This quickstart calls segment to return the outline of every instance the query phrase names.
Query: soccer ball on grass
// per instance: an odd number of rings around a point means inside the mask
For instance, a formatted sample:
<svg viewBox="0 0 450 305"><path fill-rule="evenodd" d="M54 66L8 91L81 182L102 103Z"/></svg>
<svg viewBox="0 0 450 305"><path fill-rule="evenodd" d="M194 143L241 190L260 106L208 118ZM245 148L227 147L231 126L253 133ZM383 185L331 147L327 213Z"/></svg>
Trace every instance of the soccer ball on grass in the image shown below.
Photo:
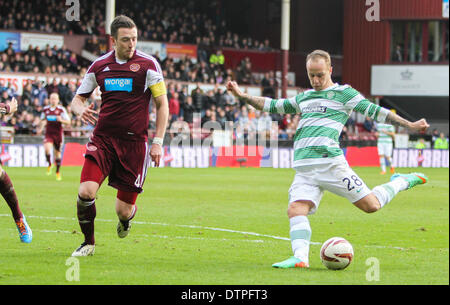
<svg viewBox="0 0 450 305"><path fill-rule="evenodd" d="M345 239L340 237L332 237L323 243L320 252L320 257L323 264L329 269L336 270L340 270L349 266L353 258L354 254L352 245Z"/></svg>

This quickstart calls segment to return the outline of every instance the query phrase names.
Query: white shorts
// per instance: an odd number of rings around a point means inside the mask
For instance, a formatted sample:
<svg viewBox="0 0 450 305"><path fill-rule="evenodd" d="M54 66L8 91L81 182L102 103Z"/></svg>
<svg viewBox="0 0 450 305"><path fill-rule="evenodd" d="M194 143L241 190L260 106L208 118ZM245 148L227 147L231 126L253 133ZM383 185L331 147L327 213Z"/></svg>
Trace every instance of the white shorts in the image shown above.
<svg viewBox="0 0 450 305"><path fill-rule="evenodd" d="M387 157L391 157L393 152L393 144L391 143L378 143L377 145L378 151L378 155L383 155Z"/></svg>
<svg viewBox="0 0 450 305"><path fill-rule="evenodd" d="M339 196L346 198L353 203L361 199L372 192L367 186L351 168L346 161L335 164L322 164L297 167L294 180L289 190L289 203L301 200L305 200L312 201L314 205L309 214L315 213L320 203L322 197L325 190L329 191Z"/></svg>

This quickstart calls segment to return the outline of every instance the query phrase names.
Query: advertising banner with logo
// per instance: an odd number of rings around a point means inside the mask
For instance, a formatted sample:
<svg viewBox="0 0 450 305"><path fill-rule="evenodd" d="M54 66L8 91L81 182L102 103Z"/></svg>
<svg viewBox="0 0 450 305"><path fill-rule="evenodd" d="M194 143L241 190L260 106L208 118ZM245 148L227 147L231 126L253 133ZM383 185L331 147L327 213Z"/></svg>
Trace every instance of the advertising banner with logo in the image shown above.
<svg viewBox="0 0 450 305"><path fill-rule="evenodd" d="M200 146L164 146L164 155L161 161L161 167L167 166L177 168L237 167L243 166L248 167L291 168L293 164L294 149L290 148L269 148L257 146L204 147ZM421 151L414 149L394 149L393 156L393 165L398 168L406 167L449 168L449 150L443 150L425 149ZM5 166L14 167L47 167L44 148L42 144L5 144L2 153L2 158ZM350 166L376 167L380 165L376 147L347 147L345 151L347 160ZM77 143L66 143L62 149L63 155L62 166L83 166L86 145Z"/></svg>
<svg viewBox="0 0 450 305"><path fill-rule="evenodd" d="M376 96L449 96L449 65L373 65L371 73L371 95Z"/></svg>
<svg viewBox="0 0 450 305"><path fill-rule="evenodd" d="M21 33L20 36L21 41L20 42L21 50L24 51L28 49L30 44L34 48L38 46L40 50L44 50L48 44L52 49L55 45L59 50L64 44L64 36L60 35L41 34L29 33Z"/></svg>
<svg viewBox="0 0 450 305"><path fill-rule="evenodd" d="M153 55L158 54L160 59L164 60L167 56L166 48L164 44L158 42L142 41L138 41L136 47L136 49L141 51L149 55Z"/></svg>
<svg viewBox="0 0 450 305"><path fill-rule="evenodd" d="M0 87L7 86L8 82L14 90L15 90L17 94L22 95L24 86L30 79L31 81L38 80L44 82L44 85L52 81L56 76L56 79L61 80L67 81L71 83L77 84L80 79L79 77L62 76L50 75L36 74L32 74L22 73L24 74L16 73L18 74L12 73L6 73L0 72Z"/></svg>
<svg viewBox="0 0 450 305"><path fill-rule="evenodd" d="M6 49L7 49L10 42L12 43L13 48L15 52L19 52L21 51L20 46L20 35L19 33L9 32L0 32L0 52L2 52Z"/></svg>
<svg viewBox="0 0 450 305"><path fill-rule="evenodd" d="M186 56L189 58L197 60L197 45L185 44L179 44L167 43L165 44L167 55L173 58L180 58L184 56Z"/></svg>

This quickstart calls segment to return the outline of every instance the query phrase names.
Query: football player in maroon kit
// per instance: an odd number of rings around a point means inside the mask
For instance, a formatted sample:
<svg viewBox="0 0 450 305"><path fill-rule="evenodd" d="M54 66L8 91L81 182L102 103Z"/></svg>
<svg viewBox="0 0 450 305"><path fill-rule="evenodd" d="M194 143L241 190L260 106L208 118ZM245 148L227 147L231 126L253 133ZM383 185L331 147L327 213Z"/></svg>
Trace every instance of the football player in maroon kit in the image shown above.
<svg viewBox="0 0 450 305"><path fill-rule="evenodd" d="M44 107L41 115L41 119L43 123L43 128L45 127L44 147L47 163L48 161L47 175L51 175L51 170L53 166L51 159L51 153L52 147L54 154L54 161L56 165L56 180L60 181L61 179L60 169L61 163L61 149L64 142L64 134L63 125L70 125L71 121L65 108L61 105L59 105L59 97L58 93L51 93L49 99L50 104Z"/></svg>
<svg viewBox="0 0 450 305"><path fill-rule="evenodd" d="M20 241L26 243L31 243L32 239L32 231L27 222L25 216L21 211L19 205L16 193L13 185L8 175L4 170L1 165L1 159L0 162L0 192L3 197L11 210L17 228L19 232ZM14 97L9 103L0 103L0 114L10 114L14 113L17 109L17 102Z"/></svg>
<svg viewBox="0 0 450 305"><path fill-rule="evenodd" d="M108 184L118 190L115 207L119 220L117 227L117 233L120 238L126 237L130 229L130 220L135 216L136 210L135 201L143 186L148 168L152 160L158 168L162 153L162 145L168 119L168 103L165 84L160 66L154 57L136 50L137 30L135 23L128 17L121 15L115 18L111 24L111 38L115 49L95 60L89 68L71 104L73 112L79 116L83 122L96 125L89 142L86 146L85 161L82 169L77 204L77 215L85 240L72 254L72 256L85 256L92 255L95 249L94 224L96 213L95 200L97 192L103 181L108 175ZM150 148L148 144L149 108L152 100L157 108L156 132ZM93 110L92 105L86 106L85 102L97 86L100 86L102 103L98 112Z"/></svg>

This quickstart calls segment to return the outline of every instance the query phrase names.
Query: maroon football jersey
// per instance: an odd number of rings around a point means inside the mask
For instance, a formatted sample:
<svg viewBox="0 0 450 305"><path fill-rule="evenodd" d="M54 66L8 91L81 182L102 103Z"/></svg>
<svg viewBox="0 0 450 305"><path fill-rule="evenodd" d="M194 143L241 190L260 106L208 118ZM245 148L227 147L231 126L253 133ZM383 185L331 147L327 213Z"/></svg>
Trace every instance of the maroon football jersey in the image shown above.
<svg viewBox="0 0 450 305"><path fill-rule="evenodd" d="M69 117L64 107L60 105L53 108L50 106L46 106L44 107L41 115L41 119L47 121L45 136L63 136L63 128L62 123L57 121L58 116L65 120L69 120Z"/></svg>
<svg viewBox="0 0 450 305"><path fill-rule="evenodd" d="M101 95L101 106L98 121L94 130L94 135L101 135L133 140L147 140L148 135L147 131L149 123L149 108L152 95L151 91L149 87L164 81L160 66L156 60L151 56L136 50L132 58L127 61L120 61L115 56L115 51L112 51L96 59L89 68L82 82L81 86L77 89L77 94L84 97L89 97L96 87L100 85Z"/></svg>

